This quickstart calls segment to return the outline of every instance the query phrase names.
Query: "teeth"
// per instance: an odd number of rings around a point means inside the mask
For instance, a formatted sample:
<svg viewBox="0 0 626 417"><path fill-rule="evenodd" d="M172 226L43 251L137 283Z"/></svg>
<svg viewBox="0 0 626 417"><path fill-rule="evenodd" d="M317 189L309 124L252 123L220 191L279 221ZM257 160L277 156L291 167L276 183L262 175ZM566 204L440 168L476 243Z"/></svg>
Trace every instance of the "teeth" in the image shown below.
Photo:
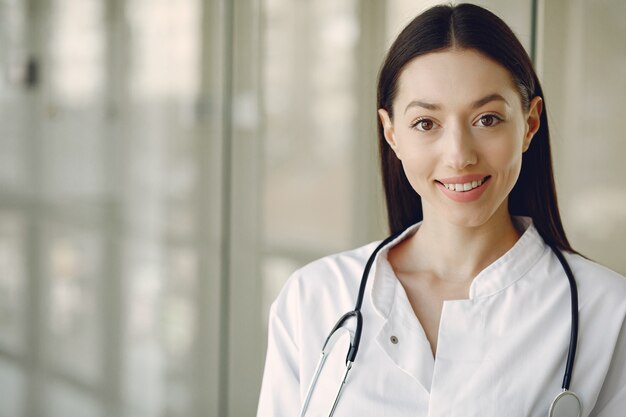
<svg viewBox="0 0 626 417"><path fill-rule="evenodd" d="M484 183L484 180L480 180L474 181L462 184L444 184L445 187L450 190L459 192L466 191L476 188L480 186Z"/></svg>

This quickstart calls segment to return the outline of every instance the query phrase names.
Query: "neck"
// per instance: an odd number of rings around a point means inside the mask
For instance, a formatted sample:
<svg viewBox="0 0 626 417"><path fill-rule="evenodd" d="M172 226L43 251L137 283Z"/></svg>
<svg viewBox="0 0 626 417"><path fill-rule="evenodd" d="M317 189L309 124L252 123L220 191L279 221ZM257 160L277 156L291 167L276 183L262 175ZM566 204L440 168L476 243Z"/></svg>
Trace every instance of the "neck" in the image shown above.
<svg viewBox="0 0 626 417"><path fill-rule="evenodd" d="M475 227L459 226L435 217L424 219L417 233L403 243L405 247L399 251L397 259L399 269L408 272L430 272L442 280L454 282L469 282L484 269L509 250L519 238L520 234L515 227L509 214L505 211L504 215L494 215L490 220L483 224Z"/></svg>

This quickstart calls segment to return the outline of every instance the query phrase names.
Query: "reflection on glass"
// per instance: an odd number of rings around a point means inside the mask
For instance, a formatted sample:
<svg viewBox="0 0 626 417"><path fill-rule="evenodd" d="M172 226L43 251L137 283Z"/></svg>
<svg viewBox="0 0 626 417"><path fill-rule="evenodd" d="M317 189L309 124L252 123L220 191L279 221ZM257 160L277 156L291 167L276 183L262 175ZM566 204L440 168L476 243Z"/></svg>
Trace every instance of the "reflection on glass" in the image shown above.
<svg viewBox="0 0 626 417"><path fill-rule="evenodd" d="M125 148L130 163L126 169L122 205L125 239L122 252L122 279L125 298L125 312L122 381L122 394L130 416L168 415L183 416L194 414L194 357L197 325L196 321L198 249L195 245L198 232L197 194L202 168L198 166L196 100L199 96L202 4L198 1L128 0L126 7L130 38L129 92L131 117L128 126L128 134L134 139Z"/></svg>
<svg viewBox="0 0 626 417"><path fill-rule="evenodd" d="M0 123L4 128L0 140L0 354L16 359L11 367L0 362L0 392L11 394L11 401L0 400L0 415L19 416L30 410L44 410L47 416L98 416L118 414L133 416L185 416L203 414L194 395L203 389L197 385L198 274L201 250L199 220L198 203L207 172L199 163L198 149L212 148L200 142L210 139L200 133L203 128L196 105L201 92L203 30L204 4L198 0L126 0L110 3L99 0L52 0L28 4L13 1L0 3ZM20 82L19 63L29 58L22 52L34 47L39 53L41 85L28 91ZM41 292L32 298L43 300L38 313L26 322L30 284ZM26 345L28 335L39 341L36 347ZM210 71L221 70L220 64L209 62ZM20 394L34 386L31 398Z"/></svg>
<svg viewBox="0 0 626 417"><path fill-rule="evenodd" d="M197 92L199 85L199 43L201 39L200 26L201 10L199 0L170 1L166 0L128 0L126 8L131 30L131 40L134 46L132 56L130 89L134 96L140 99L189 97Z"/></svg>
<svg viewBox="0 0 626 417"><path fill-rule="evenodd" d="M25 251L24 240L25 229L22 214L6 211L0 211L0 348L17 353L21 351L24 345L26 285L27 281L25 273Z"/></svg>
<svg viewBox="0 0 626 417"><path fill-rule="evenodd" d="M125 257L123 279L125 286L124 291L127 295L128 304L125 308L127 319L125 335L124 360L125 366L123 370L124 398L129 407L137 413L147 415L157 415L162 408L165 396L165 352L160 342L161 306L163 293L164 275L161 260L162 252L160 247L151 242L130 242L124 249Z"/></svg>
<svg viewBox="0 0 626 417"><path fill-rule="evenodd" d="M194 390L193 377L198 358L193 356L196 337L196 331L199 327L197 321L196 300L198 273L198 258L196 249L189 247L170 247L166 260L167 279L163 303L163 318L162 341L167 357L167 374L166 409L170 415L185 416L193 414L193 396Z"/></svg>
<svg viewBox="0 0 626 417"><path fill-rule="evenodd" d="M48 379L46 395L44 402L46 417L66 417L70 416L93 417L105 417L99 401L95 400L92 396L80 389L64 382L54 379Z"/></svg>
<svg viewBox="0 0 626 417"><path fill-rule="evenodd" d="M47 258L46 269L48 280L49 309L46 315L49 335L49 353L53 367L64 373L71 374L90 384L94 384L99 381L102 371L102 352L103 346L101 323L101 279L103 279L102 260L102 243L98 233L84 230L70 230L66 227L56 225L49 227L45 242Z"/></svg>
<svg viewBox="0 0 626 417"><path fill-rule="evenodd" d="M270 304L276 299L287 278L295 271L302 266L298 261L284 257L276 256L267 256L264 260L262 266L263 286L262 291L262 304L263 306L262 317L266 326L269 315Z"/></svg>
<svg viewBox="0 0 626 417"><path fill-rule="evenodd" d="M626 153L626 143L623 139L626 123L623 113L623 102L626 95L626 81L622 74L626 64L626 47L623 41L626 36L626 28L623 17L626 13L626 3L614 0L601 2L545 2L545 48L542 55L543 73L547 104L551 110L548 115L552 131L552 140L560 207L568 235L574 247L586 256L626 275L626 257L622 254L626 243L626 166L623 161Z"/></svg>
<svg viewBox="0 0 626 417"><path fill-rule="evenodd" d="M28 55L26 28L26 2L13 2L9 5L3 3L0 7L0 124L2 131L0 138L0 189L8 191L21 192L26 191L28 185L29 171L27 167L26 153L28 141L27 128L32 122L32 117L29 113L28 101L22 92L26 82Z"/></svg>
<svg viewBox="0 0 626 417"><path fill-rule="evenodd" d="M126 334L124 381L126 399L132 409L153 416L166 408L174 415L186 415L192 405L193 386L191 382L194 363L192 358L196 327L194 306L197 276L197 256L195 250L189 247L175 247L168 250L145 242L137 242L127 247L126 265L128 286L126 291L131 302L126 308L128 320ZM164 266L159 259L166 260Z"/></svg>
<svg viewBox="0 0 626 417"><path fill-rule="evenodd" d="M78 106L90 101L93 97L102 94L104 76L106 67L104 59L105 47L103 26L103 10L104 2L97 0L51 0L51 10L50 23L54 29L50 33L50 64L51 86L54 92L55 99L64 104Z"/></svg>
<svg viewBox="0 0 626 417"><path fill-rule="evenodd" d="M357 106L356 99L356 47L360 35L356 1L335 2L331 0L297 3L276 0L267 2L264 10L265 16L264 87L266 131L264 138L265 144L263 214L264 239L269 246L275 248L289 248L304 251L346 247L350 239L352 222L350 221L353 183L353 152Z"/></svg>
<svg viewBox="0 0 626 417"><path fill-rule="evenodd" d="M23 416L23 412L26 398L26 375L21 367L10 361L0 358L0 389L2 393L2 401L0 401L0 416L14 417Z"/></svg>
<svg viewBox="0 0 626 417"><path fill-rule="evenodd" d="M195 311L194 307L197 273L197 257L194 248L175 247L170 249L166 257L167 263L167 280L164 294L163 313L163 341L169 357L175 361L183 360L191 353L195 327Z"/></svg>
<svg viewBox="0 0 626 417"><path fill-rule="evenodd" d="M33 139L30 169L40 175L35 180L37 185L41 184L44 199L55 204L67 204L71 210L87 205L92 205L93 201L102 197L108 180L106 167L108 150L115 139L106 140L108 132L112 131L110 120L105 120L105 98L106 50L105 3L97 0L74 1L68 0L52 0L49 5L50 13L46 16L45 47L47 53L37 57L41 62L41 84L36 90L40 95L36 97L41 100L40 113L30 111L31 115L37 114L37 126L32 131Z"/></svg>

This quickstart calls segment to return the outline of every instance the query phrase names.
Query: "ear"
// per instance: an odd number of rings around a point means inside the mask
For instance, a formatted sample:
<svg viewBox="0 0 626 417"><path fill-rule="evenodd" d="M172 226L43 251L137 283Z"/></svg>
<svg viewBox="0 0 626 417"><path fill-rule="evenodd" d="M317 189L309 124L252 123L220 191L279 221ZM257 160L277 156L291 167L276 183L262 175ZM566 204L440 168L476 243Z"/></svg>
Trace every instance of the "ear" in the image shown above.
<svg viewBox="0 0 626 417"><path fill-rule="evenodd" d="M383 127L383 131L385 139L395 153L398 158L400 158L398 151L397 140L396 142L395 131L391 119L388 113L385 109L379 109L378 113L381 123Z"/></svg>
<svg viewBox="0 0 626 417"><path fill-rule="evenodd" d="M535 96L531 101L529 105L529 111L527 116L526 125L526 132L524 137L523 148L523 152L527 151L535 134L538 130L540 126L540 118L543 108L543 104L541 96Z"/></svg>

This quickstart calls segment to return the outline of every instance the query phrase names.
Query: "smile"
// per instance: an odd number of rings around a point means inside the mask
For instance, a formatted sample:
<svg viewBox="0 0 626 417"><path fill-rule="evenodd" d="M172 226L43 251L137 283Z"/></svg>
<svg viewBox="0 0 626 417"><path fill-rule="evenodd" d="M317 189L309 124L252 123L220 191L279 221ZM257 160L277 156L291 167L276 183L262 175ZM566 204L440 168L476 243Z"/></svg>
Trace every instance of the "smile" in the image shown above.
<svg viewBox="0 0 626 417"><path fill-rule="evenodd" d="M442 183L444 187L445 187L449 190L459 192L465 192L479 187L489 178L487 177L469 182L456 184L452 183L444 184Z"/></svg>
<svg viewBox="0 0 626 417"><path fill-rule="evenodd" d="M445 195L452 200L459 203L469 203L479 200L491 182L491 176L489 175L483 177L481 176L472 175L470 176L459 177L444 179L445 183L436 179L437 185L443 193Z"/></svg>

